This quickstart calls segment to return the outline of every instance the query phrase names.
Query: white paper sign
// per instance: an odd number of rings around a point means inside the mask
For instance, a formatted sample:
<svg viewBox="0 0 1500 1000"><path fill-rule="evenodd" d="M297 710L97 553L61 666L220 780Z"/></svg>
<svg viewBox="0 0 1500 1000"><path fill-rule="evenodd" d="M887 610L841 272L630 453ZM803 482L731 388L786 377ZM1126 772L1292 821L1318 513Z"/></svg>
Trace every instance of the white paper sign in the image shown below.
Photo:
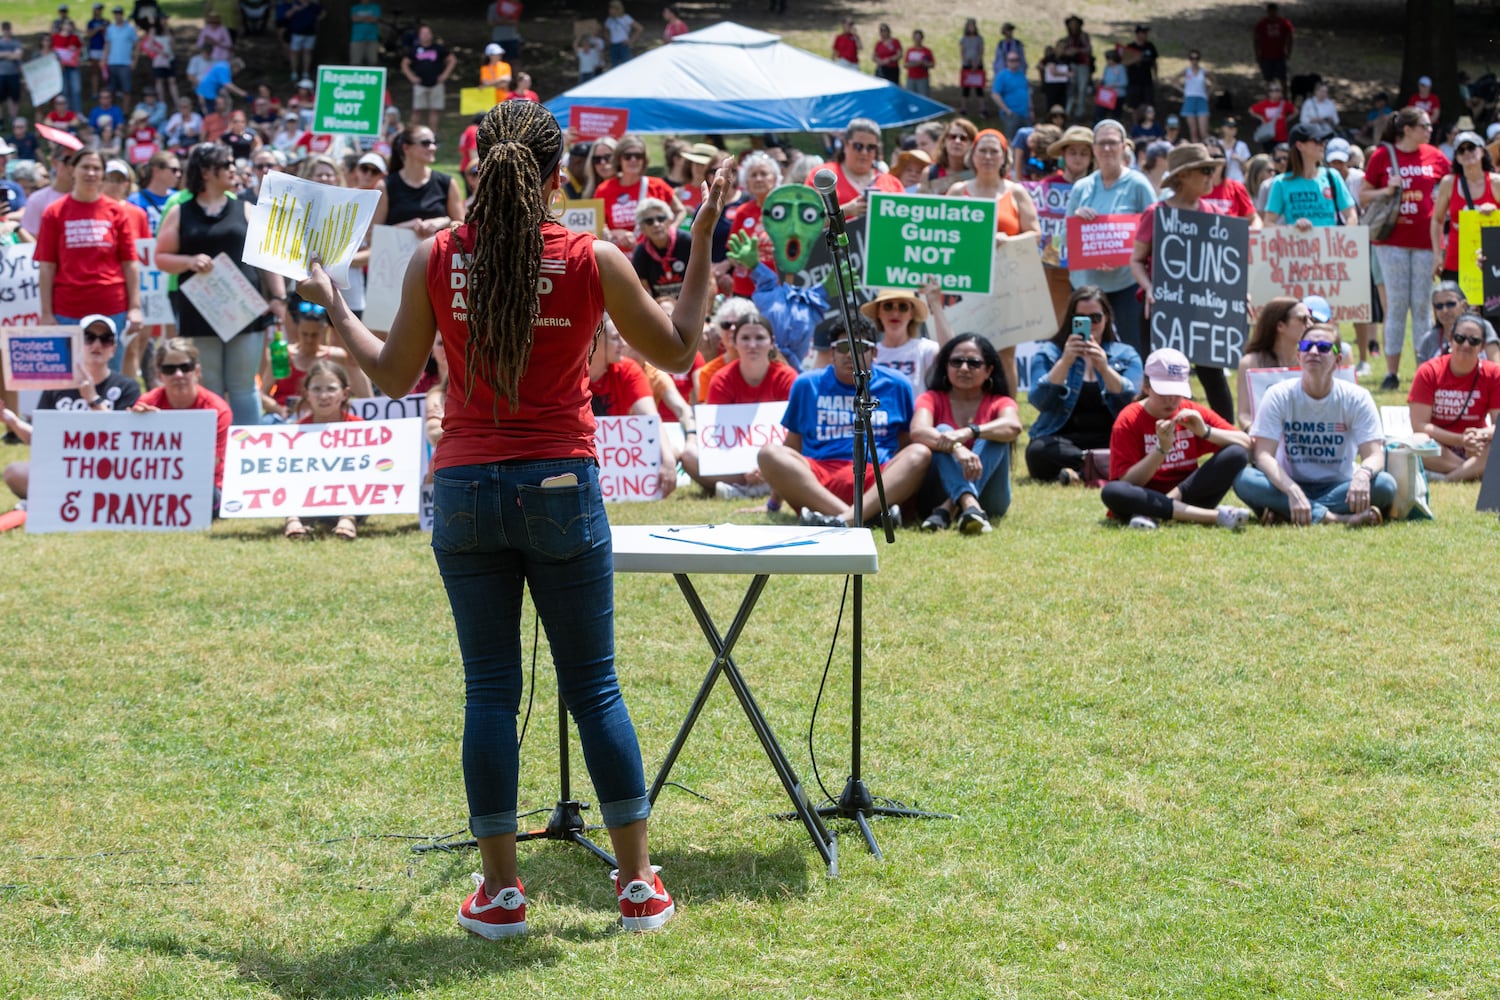
<svg viewBox="0 0 1500 1000"><path fill-rule="evenodd" d="M414 393L401 397L389 397L383 396L354 398L349 400L350 409L363 421L394 420L412 418L425 419L426 411L426 395L422 393Z"/></svg>
<svg viewBox="0 0 1500 1000"><path fill-rule="evenodd" d="M652 500L660 496L661 455L659 417L654 414L611 417L597 417L596 443L600 464L600 485L603 498L610 502Z"/></svg>
<svg viewBox="0 0 1500 1000"><path fill-rule="evenodd" d="M755 404L717 405L702 404L694 407L699 447L699 465L701 474L708 476L740 475L756 469L759 450L766 445L784 443L787 431L781 423L787 404L783 401Z"/></svg>
<svg viewBox="0 0 1500 1000"><path fill-rule="evenodd" d="M1274 384L1301 377L1301 369L1293 367L1250 369L1246 370L1246 380L1251 396L1251 408L1252 418L1267 390ZM1353 384L1357 384L1354 368L1350 366L1342 366L1336 370L1335 377Z"/></svg>
<svg viewBox="0 0 1500 1000"><path fill-rule="evenodd" d="M134 241L140 261L138 270L143 321L146 326L174 325L175 320L170 301L168 286L168 275L156 268L155 261L156 239L139 238Z"/></svg>
<svg viewBox="0 0 1500 1000"><path fill-rule="evenodd" d="M996 291L989 295L963 295L945 308L955 333L973 332L984 336L998 349L1053 336L1057 331L1057 320L1043 266L1034 241L1030 239L1007 240L995 247L990 287Z"/></svg>
<svg viewBox="0 0 1500 1000"><path fill-rule="evenodd" d="M376 331L389 331L400 302L404 277L409 259L421 241L412 230L381 225L372 228L366 288L366 304L361 317L367 328Z"/></svg>
<svg viewBox="0 0 1500 1000"><path fill-rule="evenodd" d="M104 413L65 410L42 410L35 414L32 442L30 488L26 529L30 533L108 530L131 531L207 530L211 524L217 416L208 410Z"/></svg>
<svg viewBox="0 0 1500 1000"><path fill-rule="evenodd" d="M248 228L243 256L245 263L297 280L306 279L310 262L315 255L338 287L348 289L348 268L370 225L380 196L378 191L338 187L311 182L286 173L273 171L265 175L256 203L248 208Z"/></svg>
<svg viewBox="0 0 1500 1000"><path fill-rule="evenodd" d="M230 428L220 512L224 518L357 515L418 513L421 456L422 421L415 419L381 421L351 421L333 424L246 426Z"/></svg>
<svg viewBox="0 0 1500 1000"><path fill-rule="evenodd" d="M21 71L35 106L41 107L63 91L62 66L57 56L49 53L22 64ZM84 108L71 108L77 114L84 115Z"/></svg>
<svg viewBox="0 0 1500 1000"><path fill-rule="evenodd" d="M1293 226L1276 226L1249 233L1249 292L1253 303L1259 308L1276 296L1289 296L1300 299L1315 295L1324 297L1333 309L1333 322L1368 322L1371 314L1370 253L1367 226L1315 227L1304 232Z"/></svg>
<svg viewBox="0 0 1500 1000"><path fill-rule="evenodd" d="M179 282L179 290L223 341L227 342L258 317L266 313L270 306L223 251L214 258L212 270L199 273Z"/></svg>
<svg viewBox="0 0 1500 1000"><path fill-rule="evenodd" d="M33 259L36 243L26 243L0 247L0 326L15 326L38 325L40 318L39 266Z"/></svg>

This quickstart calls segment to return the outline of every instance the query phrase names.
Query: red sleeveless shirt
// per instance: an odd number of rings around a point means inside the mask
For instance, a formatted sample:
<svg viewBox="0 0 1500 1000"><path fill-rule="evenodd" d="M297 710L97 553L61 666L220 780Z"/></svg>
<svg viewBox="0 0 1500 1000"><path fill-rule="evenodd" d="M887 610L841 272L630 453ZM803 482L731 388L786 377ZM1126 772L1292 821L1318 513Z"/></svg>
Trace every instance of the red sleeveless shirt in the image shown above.
<svg viewBox="0 0 1500 1000"><path fill-rule="evenodd" d="M519 382L518 407L513 413L507 402L482 380L471 387L465 358L469 333L467 277L474 234L469 225L435 235L427 271L428 290L450 372L441 439L431 462L434 469L519 459L595 458L595 423L590 404L587 354L604 314L603 292L593 250L594 235L571 232L550 220L542 225L544 248L537 290L542 309L533 329L533 344L527 369Z"/></svg>

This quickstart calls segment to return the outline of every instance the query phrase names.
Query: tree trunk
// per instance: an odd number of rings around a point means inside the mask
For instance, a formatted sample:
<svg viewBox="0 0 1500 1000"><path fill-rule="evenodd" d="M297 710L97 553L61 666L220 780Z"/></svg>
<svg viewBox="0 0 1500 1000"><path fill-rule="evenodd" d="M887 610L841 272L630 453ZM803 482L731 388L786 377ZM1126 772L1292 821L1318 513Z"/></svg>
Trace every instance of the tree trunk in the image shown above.
<svg viewBox="0 0 1500 1000"><path fill-rule="evenodd" d="M318 39L314 53L315 64L334 66L348 65L349 56L349 40L352 28L349 3L324 2L325 15L318 26Z"/></svg>
<svg viewBox="0 0 1500 1000"><path fill-rule="evenodd" d="M1457 79L1457 65L1452 55L1455 49L1455 0L1406 0L1406 18L1400 92L1393 105L1400 108L1417 90L1417 80L1425 75L1433 80L1433 90L1441 102L1440 120L1450 125L1461 115L1469 113L1460 98Z"/></svg>

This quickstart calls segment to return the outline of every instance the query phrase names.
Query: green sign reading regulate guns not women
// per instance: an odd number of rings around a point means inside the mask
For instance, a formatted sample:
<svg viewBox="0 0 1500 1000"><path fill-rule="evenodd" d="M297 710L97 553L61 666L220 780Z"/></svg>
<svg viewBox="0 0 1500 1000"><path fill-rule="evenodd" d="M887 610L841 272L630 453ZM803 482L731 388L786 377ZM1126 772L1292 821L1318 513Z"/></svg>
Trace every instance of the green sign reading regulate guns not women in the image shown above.
<svg viewBox="0 0 1500 1000"><path fill-rule="evenodd" d="M867 221L864 283L876 287L919 288L934 279L944 291L990 295L997 208L992 200L923 195L870 192Z"/></svg>
<svg viewBox="0 0 1500 1000"><path fill-rule="evenodd" d="M366 136L379 134L383 113L383 102L386 80L386 69L370 67L320 66L318 72L313 131L317 133L344 134Z"/></svg>

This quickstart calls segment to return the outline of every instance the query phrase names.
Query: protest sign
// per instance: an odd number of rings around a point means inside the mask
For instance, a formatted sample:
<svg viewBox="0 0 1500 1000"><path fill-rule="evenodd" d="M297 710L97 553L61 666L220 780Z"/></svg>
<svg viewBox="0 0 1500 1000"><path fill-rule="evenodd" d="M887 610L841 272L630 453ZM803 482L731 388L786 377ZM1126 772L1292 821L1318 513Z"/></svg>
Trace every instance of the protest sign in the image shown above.
<svg viewBox="0 0 1500 1000"><path fill-rule="evenodd" d="M991 277L992 292L988 295L963 294L946 307L949 320L956 332L975 332L982 335L999 349L1054 335L1057 331L1057 319L1053 309L1044 270L1033 239L1008 239L996 246Z"/></svg>
<svg viewBox="0 0 1500 1000"><path fill-rule="evenodd" d="M179 290L223 341L227 342L254 320L268 311L269 305L228 256L222 251L213 259L214 267L209 271L183 276L179 283Z"/></svg>
<svg viewBox="0 0 1500 1000"><path fill-rule="evenodd" d="M622 109L573 105L569 113L569 128L581 140L587 141L606 136L618 138L627 132L628 110Z"/></svg>
<svg viewBox="0 0 1500 1000"><path fill-rule="evenodd" d="M68 410L43 410L34 414L27 531L35 533L104 530L142 531L207 530L211 525L216 445L216 415L210 410L104 413Z"/></svg>
<svg viewBox="0 0 1500 1000"><path fill-rule="evenodd" d="M83 355L82 329L77 326L29 326L0 328L0 377L9 390L31 389L38 390L74 388L79 384L76 369Z"/></svg>
<svg viewBox="0 0 1500 1000"><path fill-rule="evenodd" d="M366 286L366 303L362 319L369 330L388 331L399 306L406 268L412 254L420 243L420 239L413 230L381 225L372 227Z"/></svg>
<svg viewBox="0 0 1500 1000"><path fill-rule="evenodd" d="M657 414L597 417L595 439L600 463L599 476L603 499L610 502L652 500L660 496L661 482L660 421Z"/></svg>
<svg viewBox="0 0 1500 1000"><path fill-rule="evenodd" d="M10 327L36 325L40 318L40 295L39 266L34 260L35 242L0 247L0 326Z"/></svg>
<svg viewBox="0 0 1500 1000"><path fill-rule="evenodd" d="M63 91L62 66L57 56L49 53L38 57L22 64L21 71L34 105L39 107L49 102ZM83 114L83 109L74 108L75 113Z"/></svg>
<svg viewBox="0 0 1500 1000"><path fill-rule="evenodd" d="M1500 226L1500 212L1484 213L1477 210L1466 209L1459 211L1458 258L1459 283L1469 303L1478 303L1484 300L1483 281L1477 258L1482 246L1481 232ZM1490 263L1495 263L1495 257L1486 254Z"/></svg>
<svg viewBox="0 0 1500 1000"><path fill-rule="evenodd" d="M1072 270L1101 270L1129 266L1132 256L1139 216L1135 214L1097 215L1092 221L1073 216L1066 219L1066 242L1068 267Z"/></svg>
<svg viewBox="0 0 1500 1000"><path fill-rule="evenodd" d="M410 418L425 419L426 409L426 395L421 393L413 393L402 397L388 397L384 396L352 398L348 401L351 411L363 421L397 420Z"/></svg>
<svg viewBox="0 0 1500 1000"><path fill-rule="evenodd" d="M1242 352L1248 324L1247 297L1248 275L1248 221L1240 218L1160 206L1153 210L1152 289L1154 299L1149 318L1152 350L1167 347L1181 351L1194 364L1225 368L1235 368Z"/></svg>
<svg viewBox="0 0 1500 1000"><path fill-rule="evenodd" d="M1280 382L1300 378L1302 370L1298 367L1251 368L1245 371L1247 385L1250 396L1252 419L1267 389ZM1357 384L1354 367L1350 366L1342 366L1335 370L1335 377L1351 384Z"/></svg>
<svg viewBox="0 0 1500 1000"><path fill-rule="evenodd" d="M138 269L141 305L144 326L153 326L175 324L175 318L170 301L167 275L156 267L155 258L156 239L152 238L137 238L135 242L139 261Z"/></svg>
<svg viewBox="0 0 1500 1000"><path fill-rule="evenodd" d="M699 471L706 476L738 475L757 469L759 449L765 445L784 443L787 431L780 423L787 404L783 402L724 405L701 404L694 407L699 445Z"/></svg>
<svg viewBox="0 0 1500 1000"><path fill-rule="evenodd" d="M1036 209L1042 236L1042 260L1045 265L1067 268L1068 264L1067 243L1067 201L1072 187L1071 183L1048 181L1035 182L1021 182L1031 196Z"/></svg>
<svg viewBox="0 0 1500 1000"><path fill-rule="evenodd" d="M605 229L605 211L604 202L600 199L567 200L560 221L563 226L573 232L590 233L602 237Z"/></svg>
<svg viewBox="0 0 1500 1000"><path fill-rule="evenodd" d="M387 71L385 67L319 65L318 71L312 132L317 133L374 136L379 134L382 120Z"/></svg>
<svg viewBox="0 0 1500 1000"><path fill-rule="evenodd" d="M1487 450L1485 466L1482 476L1480 489L1476 504L1476 512L1495 512L1500 511L1500 462L1494 461L1494 456L1497 449L1493 447ZM1489 465L1496 465L1497 469L1496 473L1490 473Z"/></svg>
<svg viewBox="0 0 1500 1000"><path fill-rule="evenodd" d="M338 287L348 289L348 267L370 225L381 194L377 191L338 187L311 182L283 172L275 171L265 174L255 205L248 206L248 228L243 256L245 263L297 280L306 279L311 259L316 256Z"/></svg>
<svg viewBox="0 0 1500 1000"><path fill-rule="evenodd" d="M1292 226L1277 226L1249 233L1249 293L1257 309L1276 296L1290 296L1300 300L1312 295L1323 296L1333 309L1333 322L1369 322L1371 315L1370 253L1367 226L1341 226L1319 227L1304 231Z"/></svg>
<svg viewBox="0 0 1500 1000"><path fill-rule="evenodd" d="M461 87L460 94L460 114L466 116L472 116L478 114L485 114L502 100L501 92L497 88L489 86Z"/></svg>
<svg viewBox="0 0 1500 1000"><path fill-rule="evenodd" d="M1500 313L1500 228L1488 228L1481 231L1481 243L1485 260L1482 270L1482 296L1483 310L1486 314ZM4 303L0 303L1 310Z"/></svg>
<svg viewBox="0 0 1500 1000"><path fill-rule="evenodd" d="M83 140L67 130L50 126L38 121L34 126L35 130L41 138L45 139L57 146L71 150L81 150L84 146Z"/></svg>
<svg viewBox="0 0 1500 1000"><path fill-rule="evenodd" d="M422 433L422 420L408 419L321 424L235 427L230 429L220 512L226 518L357 515L362 514L410 514L418 512Z"/></svg>
<svg viewBox="0 0 1500 1000"><path fill-rule="evenodd" d="M989 295L996 226L996 205L992 200L909 194L869 192L863 283L879 287L918 288L935 279L944 291Z"/></svg>

